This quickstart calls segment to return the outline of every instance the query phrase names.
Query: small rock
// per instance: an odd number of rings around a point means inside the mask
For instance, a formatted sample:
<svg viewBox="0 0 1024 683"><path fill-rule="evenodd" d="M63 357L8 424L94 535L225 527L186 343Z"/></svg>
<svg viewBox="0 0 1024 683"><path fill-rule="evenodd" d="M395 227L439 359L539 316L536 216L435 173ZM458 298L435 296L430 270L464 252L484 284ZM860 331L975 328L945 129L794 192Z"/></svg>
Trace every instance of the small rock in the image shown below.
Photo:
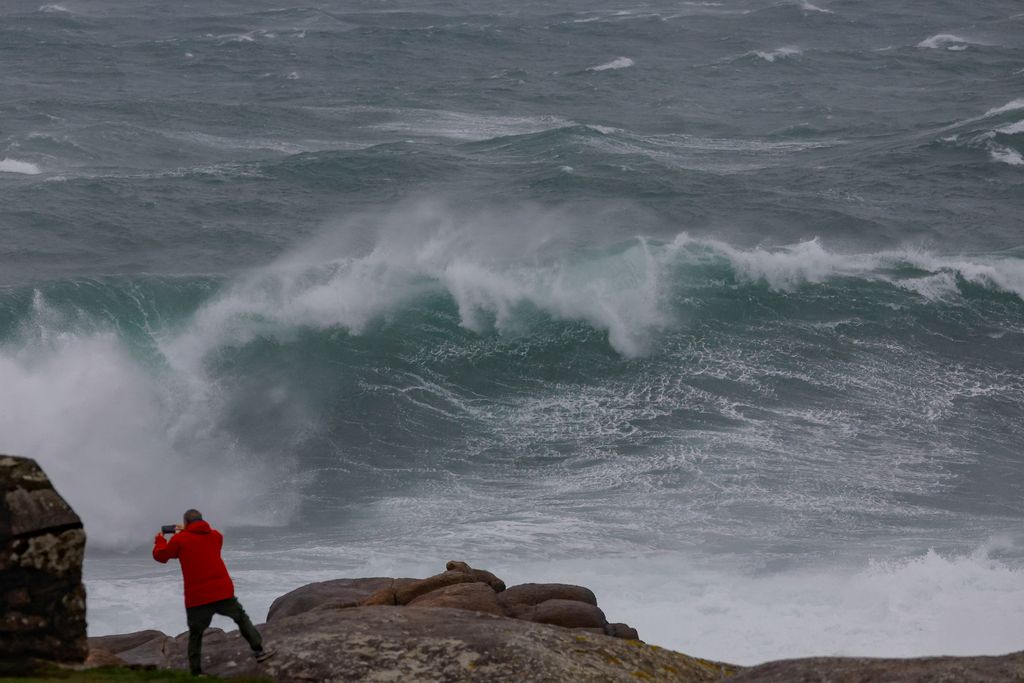
<svg viewBox="0 0 1024 683"><path fill-rule="evenodd" d="M639 635L636 629L624 623L610 623L605 625L604 632L609 636L631 640L639 640Z"/></svg>
<svg viewBox="0 0 1024 683"><path fill-rule="evenodd" d="M491 587L495 592L503 592L506 588L506 584L502 580L492 573L485 570L474 569L464 562L452 560L447 563L446 568L449 571L457 571L471 575L475 581L485 583Z"/></svg>

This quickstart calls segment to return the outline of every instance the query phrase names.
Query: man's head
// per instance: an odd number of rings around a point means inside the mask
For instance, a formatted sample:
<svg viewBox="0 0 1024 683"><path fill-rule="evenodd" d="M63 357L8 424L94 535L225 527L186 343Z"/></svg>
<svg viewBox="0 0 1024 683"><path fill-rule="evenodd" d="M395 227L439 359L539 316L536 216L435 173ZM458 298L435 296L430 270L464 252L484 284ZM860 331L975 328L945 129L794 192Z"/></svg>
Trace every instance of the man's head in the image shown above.
<svg viewBox="0 0 1024 683"><path fill-rule="evenodd" d="M201 512L195 509L189 509L184 513L183 518L185 526L197 521L201 521L203 518Z"/></svg>

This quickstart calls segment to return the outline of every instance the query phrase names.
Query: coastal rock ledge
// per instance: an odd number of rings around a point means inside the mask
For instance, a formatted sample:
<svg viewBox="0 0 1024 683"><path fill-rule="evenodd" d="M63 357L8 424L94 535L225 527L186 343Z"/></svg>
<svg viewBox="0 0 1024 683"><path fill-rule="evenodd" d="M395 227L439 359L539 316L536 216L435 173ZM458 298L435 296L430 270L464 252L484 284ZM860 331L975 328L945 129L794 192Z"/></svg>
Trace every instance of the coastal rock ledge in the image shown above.
<svg viewBox="0 0 1024 683"><path fill-rule="evenodd" d="M716 681L737 669L632 641L453 608L412 609L393 606L367 606L344 609L319 609L276 620L260 627L265 637L279 652L263 665L257 665L238 634L212 630L204 638L204 672L220 676L265 675L282 682L338 681L495 682L634 681L701 682ZM130 664L148 664L164 668L185 669L186 634L173 639L156 632L123 636L112 636L89 639L94 648L104 651L102 662L111 662L110 654Z"/></svg>
<svg viewBox="0 0 1024 683"><path fill-rule="evenodd" d="M565 584L525 584L508 588L496 575L453 560L442 573L423 579L377 577L328 581L306 585L278 598L270 608L267 623L258 627L279 654L258 667L240 637L212 628L204 635L204 672L221 676L266 675L277 681L573 681L659 681L685 683L716 681L736 672L739 667L695 658L642 643L632 626L607 621L592 591L584 587ZM90 661L186 669L186 633L173 638L155 630L131 634L90 638Z"/></svg>
<svg viewBox="0 0 1024 683"><path fill-rule="evenodd" d="M630 625L608 622L589 588L567 584L526 584L509 587L494 574L452 560L444 572L425 579L387 578L340 579L309 584L276 599L260 629L278 654L259 666L238 634L210 628L204 636L204 670L222 677L256 676L286 683L362 681L434 683L467 682L660 681L666 683L704 683L726 679L740 683L955 683L965 681L1024 682L1024 652L988 657L934 657L910 659L814 658L778 661L747 668L696 658L643 643ZM128 665L186 670L187 633L172 637L155 630L85 639L85 595L81 575L85 538L81 522L33 460L0 455L0 676L45 662L76 663L89 656L82 668Z"/></svg>

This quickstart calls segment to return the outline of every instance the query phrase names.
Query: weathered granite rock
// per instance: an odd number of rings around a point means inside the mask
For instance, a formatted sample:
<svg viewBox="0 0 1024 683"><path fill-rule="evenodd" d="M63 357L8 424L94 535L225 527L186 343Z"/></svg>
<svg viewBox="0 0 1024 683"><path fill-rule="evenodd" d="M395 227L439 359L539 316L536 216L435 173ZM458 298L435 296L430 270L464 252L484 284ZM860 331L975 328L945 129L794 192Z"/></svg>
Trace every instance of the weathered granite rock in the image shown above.
<svg viewBox="0 0 1024 683"><path fill-rule="evenodd" d="M94 650L109 653L130 664L146 666L166 666L176 650L175 639L159 631L148 630L139 632L88 638L90 655ZM207 633L207 637L211 637L219 629L210 629ZM185 663L184 652L180 661Z"/></svg>
<svg viewBox="0 0 1024 683"><path fill-rule="evenodd" d="M80 579L85 543L85 535L80 519L54 489L48 478L35 461L27 458L0 455L0 668L10 668L22 665L31 658L60 662L82 662L87 656L85 605L85 591Z"/></svg>
<svg viewBox="0 0 1024 683"><path fill-rule="evenodd" d="M279 652L261 666L255 663L244 640L235 632L224 634L209 630L204 641L204 673L223 676L267 675L282 683L365 681L414 681L426 683L471 682L653 681L696 683L715 681L739 669L730 665L698 659L641 643L458 609L419 609L395 606L374 606L343 609L316 609L294 616L281 618L260 627L266 641ZM144 660L136 659L139 649L112 653L131 664L154 664L166 668L185 669L185 638L165 638L163 661L152 661L152 642Z"/></svg>
<svg viewBox="0 0 1024 683"><path fill-rule="evenodd" d="M268 612L267 621L271 622L284 617L293 616L312 609L353 607L379 591L388 591L415 581L414 579L395 579L383 577L344 579L332 580L305 585L277 598L272 604Z"/></svg>
<svg viewBox="0 0 1024 683"><path fill-rule="evenodd" d="M843 658L810 658L775 661L747 669L729 681L740 683L952 683L977 682L995 683L1024 681L1024 651L1001 656L959 657L937 657L905 659Z"/></svg>
<svg viewBox="0 0 1024 683"><path fill-rule="evenodd" d="M529 616L520 617L538 623L548 624L568 628L598 628L604 630L607 621L602 610L595 605L571 600L552 599L543 602L535 606Z"/></svg>
<svg viewBox="0 0 1024 683"><path fill-rule="evenodd" d="M506 589L505 583L491 572L473 568L465 562L452 560L447 563L445 572L423 579L391 579L387 578L345 579L309 584L278 598L269 609L268 622L317 609L363 606L414 606L419 608L440 607L465 609L575 629L584 629L618 638L639 640L636 630L624 624L610 625L597 605L596 595L585 587L566 584L524 584Z"/></svg>
<svg viewBox="0 0 1024 683"><path fill-rule="evenodd" d="M501 616L505 616L505 610L498 602L496 593L489 585L479 582L450 585L415 598L408 604L408 608L427 608L444 607L475 611Z"/></svg>
<svg viewBox="0 0 1024 683"><path fill-rule="evenodd" d="M377 591L360 602L363 606L386 605L406 605L414 599L425 594L444 587L460 583L472 583L476 581L471 574L458 571L447 571L427 578L390 586Z"/></svg>
<svg viewBox="0 0 1024 683"><path fill-rule="evenodd" d="M155 639L163 639L168 637L163 632L155 630L146 630L127 634L122 634L92 637L88 639L90 652L95 649L99 649L114 653L128 651Z"/></svg>
<svg viewBox="0 0 1024 683"><path fill-rule="evenodd" d="M540 584L536 583L529 583L513 586L505 590L499 597L501 604L509 608L521 606L533 606L545 601L555 599L572 600L597 606L597 599L593 592L584 587L575 585L551 583Z"/></svg>
<svg viewBox="0 0 1024 683"><path fill-rule="evenodd" d="M636 629L624 623L609 623L604 626L605 634L613 637L636 640L639 640L639 635Z"/></svg>
<svg viewBox="0 0 1024 683"><path fill-rule="evenodd" d="M484 583L491 587L495 592L501 592L506 590L506 583L491 572L472 568L465 562L452 560L447 563L446 570L451 571L457 571L471 575L475 581Z"/></svg>

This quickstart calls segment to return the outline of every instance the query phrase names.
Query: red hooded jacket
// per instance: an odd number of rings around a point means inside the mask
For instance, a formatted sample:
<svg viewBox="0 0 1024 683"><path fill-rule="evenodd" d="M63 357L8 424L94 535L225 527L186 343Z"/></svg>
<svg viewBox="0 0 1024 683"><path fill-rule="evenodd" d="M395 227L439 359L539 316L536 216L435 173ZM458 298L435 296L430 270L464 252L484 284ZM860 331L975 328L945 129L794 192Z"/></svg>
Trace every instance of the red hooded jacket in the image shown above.
<svg viewBox="0 0 1024 683"><path fill-rule="evenodd" d="M184 530L173 535L169 542L161 535L156 536L152 555L156 561L164 563L173 558L179 559L184 580L185 606L190 608L234 597L234 586L220 554L223 543L223 536L205 521L201 520L187 524Z"/></svg>

